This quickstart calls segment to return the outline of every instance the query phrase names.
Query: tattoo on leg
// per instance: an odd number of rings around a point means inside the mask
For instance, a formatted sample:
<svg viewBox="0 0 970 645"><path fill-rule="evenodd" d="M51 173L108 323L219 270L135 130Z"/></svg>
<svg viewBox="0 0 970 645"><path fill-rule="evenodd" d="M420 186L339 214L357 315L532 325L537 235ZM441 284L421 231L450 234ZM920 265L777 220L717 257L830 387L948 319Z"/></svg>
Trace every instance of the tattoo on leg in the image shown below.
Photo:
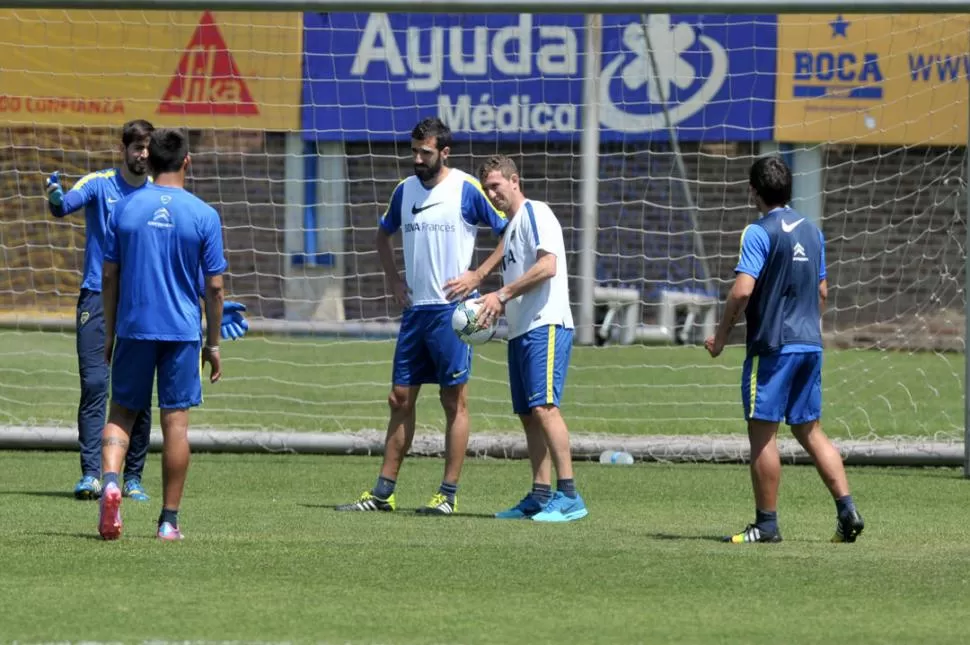
<svg viewBox="0 0 970 645"><path fill-rule="evenodd" d="M129 443L127 440L121 438L115 437L107 437L102 440L102 446L119 446L127 450Z"/></svg>

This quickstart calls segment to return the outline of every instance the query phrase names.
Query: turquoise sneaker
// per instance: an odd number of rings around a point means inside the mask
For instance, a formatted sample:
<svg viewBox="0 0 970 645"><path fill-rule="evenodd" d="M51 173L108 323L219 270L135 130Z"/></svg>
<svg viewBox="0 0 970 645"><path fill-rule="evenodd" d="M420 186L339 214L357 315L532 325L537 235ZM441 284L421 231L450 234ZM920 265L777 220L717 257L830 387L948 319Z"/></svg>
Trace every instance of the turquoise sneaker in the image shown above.
<svg viewBox="0 0 970 645"><path fill-rule="evenodd" d="M532 496L530 492L516 505L508 509L495 514L496 519L530 519L543 510L543 506Z"/></svg>
<svg viewBox="0 0 970 645"><path fill-rule="evenodd" d="M574 498L569 498L557 490L553 497L543 510L531 517L533 521L542 522L566 522L578 520L588 515L588 511L584 501L579 494Z"/></svg>
<svg viewBox="0 0 970 645"><path fill-rule="evenodd" d="M124 482L123 495L133 500L133 501L144 502L150 501L150 498L139 480L132 479Z"/></svg>
<svg viewBox="0 0 970 645"><path fill-rule="evenodd" d="M77 500L88 500L97 499L101 496L102 488L100 481L94 476L87 475L82 477L77 483L74 488L74 495Z"/></svg>

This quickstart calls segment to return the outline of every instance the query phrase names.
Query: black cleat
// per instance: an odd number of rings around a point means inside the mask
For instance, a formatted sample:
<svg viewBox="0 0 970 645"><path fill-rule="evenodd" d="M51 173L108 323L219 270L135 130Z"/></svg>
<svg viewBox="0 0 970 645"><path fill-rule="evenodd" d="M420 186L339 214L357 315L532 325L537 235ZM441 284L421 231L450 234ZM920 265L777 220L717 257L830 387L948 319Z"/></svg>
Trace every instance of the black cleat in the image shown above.
<svg viewBox="0 0 970 645"><path fill-rule="evenodd" d="M393 494L388 499L382 499L375 496L369 491L365 491L361 495L355 502L336 506L335 511L391 511L395 510L396 506L395 498Z"/></svg>
<svg viewBox="0 0 970 645"><path fill-rule="evenodd" d="M835 533L831 541L834 543L853 543L862 532L865 525L863 518L856 509L852 508L839 515L837 522Z"/></svg>
<svg viewBox="0 0 970 645"><path fill-rule="evenodd" d="M734 544L753 543L777 543L782 541L782 536L778 530L771 533L764 532L754 524L749 524L745 529L737 534L726 536L721 540Z"/></svg>

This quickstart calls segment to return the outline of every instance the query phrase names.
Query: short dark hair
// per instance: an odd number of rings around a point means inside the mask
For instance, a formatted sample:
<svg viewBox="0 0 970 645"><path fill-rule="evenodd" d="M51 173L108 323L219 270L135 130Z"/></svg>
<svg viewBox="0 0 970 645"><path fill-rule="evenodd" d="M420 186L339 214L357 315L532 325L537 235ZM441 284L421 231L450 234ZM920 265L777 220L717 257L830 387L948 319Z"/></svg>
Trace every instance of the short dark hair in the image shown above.
<svg viewBox="0 0 970 645"><path fill-rule="evenodd" d="M779 156L768 156L756 160L750 169L749 180L750 185L758 196L763 200L766 206L774 207L787 205L791 201L792 191L792 174L790 169L784 161Z"/></svg>
<svg viewBox="0 0 970 645"><path fill-rule="evenodd" d="M143 140L151 136L154 131L154 126L146 120L139 119L130 121L124 124L122 131L122 144L126 147L135 142Z"/></svg>
<svg viewBox="0 0 970 645"><path fill-rule="evenodd" d="M416 125L412 131L411 138L414 140L422 141L431 137L435 137L436 141L436 148L440 151L446 147L450 147L452 142L452 134L450 129L440 118L434 117L430 117L423 120Z"/></svg>
<svg viewBox="0 0 970 645"><path fill-rule="evenodd" d="M184 131L176 129L158 129L153 132L150 140L148 162L149 166L156 175L164 173L177 172L181 169L189 152L188 137Z"/></svg>

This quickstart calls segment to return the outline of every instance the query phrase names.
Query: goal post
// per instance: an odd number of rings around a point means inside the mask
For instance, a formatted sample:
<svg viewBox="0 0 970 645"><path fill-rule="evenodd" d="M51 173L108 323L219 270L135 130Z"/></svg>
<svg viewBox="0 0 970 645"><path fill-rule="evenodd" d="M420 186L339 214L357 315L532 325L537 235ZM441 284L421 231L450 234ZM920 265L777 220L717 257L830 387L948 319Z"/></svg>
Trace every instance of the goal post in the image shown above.
<svg viewBox="0 0 970 645"><path fill-rule="evenodd" d="M130 117L192 128L193 189L222 212L226 233L229 295L249 306L252 334L227 348L227 377L195 417L211 438L226 430L234 445L270 446L281 433L305 433L288 444L313 452L311 432L330 432L319 446L340 452L333 438L383 427L389 362L400 313L387 298L372 242L377 219L396 181L408 174L406 135L419 116L440 115L456 131L453 164L471 173L489 153L511 153L522 168L527 195L549 202L564 224L578 344L570 374L567 417L585 453L617 441L648 459L744 459L738 388L741 335L734 335L730 355L712 362L699 345L714 326L733 274L741 230L755 216L747 198L746 170L757 156L778 151L795 169L795 206L819 221L827 240L830 304L822 322L827 344L824 421L852 461L962 464L970 477L970 368L966 360L970 157L967 150L970 41L952 13L970 9L970 2L860 2L844 15L844 2L553 0L474 2L174 0L0 0L6 58L0 62L0 134L8 144L0 162L0 422L17 438L35 426L62 443L71 425L77 385L72 343L84 237L82 217L54 221L45 211L43 174L60 168L70 184L86 173L116 164L117 127ZM475 430L505 453L517 427L509 408L501 343L480 350L471 392ZM422 431L438 437L443 424L432 397L422 400ZM85 67L101 49L113 62ZM479 236L478 261L494 240Z"/></svg>

